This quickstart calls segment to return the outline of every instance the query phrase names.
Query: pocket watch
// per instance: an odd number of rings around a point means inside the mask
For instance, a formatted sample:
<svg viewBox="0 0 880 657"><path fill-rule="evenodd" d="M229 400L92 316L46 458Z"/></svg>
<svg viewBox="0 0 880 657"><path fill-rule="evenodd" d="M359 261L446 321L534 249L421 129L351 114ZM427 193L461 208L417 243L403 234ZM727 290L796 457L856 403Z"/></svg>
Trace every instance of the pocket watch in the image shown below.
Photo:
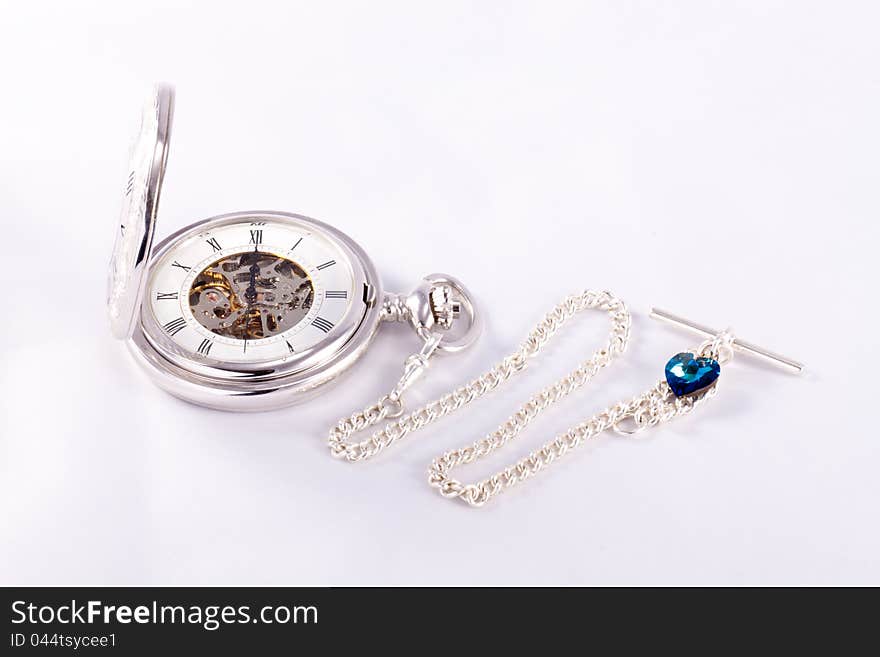
<svg viewBox="0 0 880 657"><path fill-rule="evenodd" d="M107 302L112 335L127 342L134 359L161 388L189 402L222 410L253 411L273 409L303 401L348 370L367 349L380 324L386 321L408 321L423 342L422 350L409 358L398 390L408 387L426 369L431 354L458 352L474 342L482 327L472 296L456 278L438 273L425 277L410 295L385 293L376 268L364 250L346 234L325 223L301 215L275 211L235 212L197 221L153 245L158 203L166 166L175 95L171 86L158 85L143 108L139 132L132 146L129 170L109 273Z"/></svg>

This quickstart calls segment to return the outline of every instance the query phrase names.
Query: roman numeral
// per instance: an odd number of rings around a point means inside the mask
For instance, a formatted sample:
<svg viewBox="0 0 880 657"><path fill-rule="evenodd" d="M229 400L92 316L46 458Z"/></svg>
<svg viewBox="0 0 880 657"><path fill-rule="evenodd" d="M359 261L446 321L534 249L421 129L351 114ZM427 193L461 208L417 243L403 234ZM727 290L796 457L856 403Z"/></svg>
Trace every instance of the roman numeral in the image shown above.
<svg viewBox="0 0 880 657"><path fill-rule="evenodd" d="M294 348L289 341L285 341L289 351L290 354L294 353Z"/></svg>
<svg viewBox="0 0 880 657"><path fill-rule="evenodd" d="M347 299L347 291L325 291L325 299Z"/></svg>
<svg viewBox="0 0 880 657"><path fill-rule="evenodd" d="M250 225L253 226L265 226L267 222L263 221L256 221L254 222L250 222Z"/></svg>
<svg viewBox="0 0 880 657"><path fill-rule="evenodd" d="M179 331L186 327L186 321L181 317L180 317L165 324L163 328L172 336L176 335Z"/></svg>
<svg viewBox="0 0 880 657"><path fill-rule="evenodd" d="M324 263L318 266L317 265L317 270L322 270L336 264L335 260L331 260L329 261Z"/></svg>
<svg viewBox="0 0 880 657"><path fill-rule="evenodd" d="M250 232L250 243L253 244L258 245L262 243L263 235L263 229L251 229Z"/></svg>
<svg viewBox="0 0 880 657"><path fill-rule="evenodd" d="M208 356L213 345L213 341L209 339L203 339L198 348L197 351L204 356Z"/></svg>
<svg viewBox="0 0 880 657"><path fill-rule="evenodd" d="M156 300L178 300L179 296L179 292L162 293L164 292L157 292Z"/></svg>
<svg viewBox="0 0 880 657"><path fill-rule="evenodd" d="M304 237L300 237L294 244L290 249L290 251L292 251L297 248L298 245L302 242L303 238Z"/></svg>
<svg viewBox="0 0 880 657"><path fill-rule="evenodd" d="M333 323L321 317L317 317L316 319L312 321L312 325L325 333L327 333L334 327Z"/></svg>
<svg viewBox="0 0 880 657"><path fill-rule="evenodd" d="M219 243L216 238L211 238L205 241L212 247L212 248L215 252L221 250L221 245L220 247Z"/></svg>
<svg viewBox="0 0 880 657"><path fill-rule="evenodd" d="M125 197L131 194L133 190L135 178L135 172L131 171L128 177L126 186L125 191Z"/></svg>
<svg viewBox="0 0 880 657"><path fill-rule="evenodd" d="M190 267L182 264L176 261L172 262L172 267L177 267L187 272L188 272L192 269Z"/></svg>

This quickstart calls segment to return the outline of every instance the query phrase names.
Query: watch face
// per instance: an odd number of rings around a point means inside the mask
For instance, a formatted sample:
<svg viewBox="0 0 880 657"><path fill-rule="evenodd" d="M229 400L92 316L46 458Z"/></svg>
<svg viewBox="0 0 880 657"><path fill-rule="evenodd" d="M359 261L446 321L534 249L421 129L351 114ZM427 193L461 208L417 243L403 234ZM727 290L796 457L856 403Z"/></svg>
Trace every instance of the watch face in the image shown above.
<svg viewBox="0 0 880 657"><path fill-rule="evenodd" d="M113 334L121 339L131 335L141 297L143 281L155 227L155 217L167 152L167 141L170 129L173 92L169 87L157 87L143 108L140 125L130 152L129 171L126 180L121 211L116 226L116 238L108 276L107 303Z"/></svg>
<svg viewBox="0 0 880 657"><path fill-rule="evenodd" d="M151 323L147 331L179 356L204 363L252 364L289 361L309 355L357 328L357 322L351 320L365 313L364 289L358 289L349 252L333 233L318 224L289 217L249 215L195 226L172 241L151 265L144 306L144 321Z"/></svg>

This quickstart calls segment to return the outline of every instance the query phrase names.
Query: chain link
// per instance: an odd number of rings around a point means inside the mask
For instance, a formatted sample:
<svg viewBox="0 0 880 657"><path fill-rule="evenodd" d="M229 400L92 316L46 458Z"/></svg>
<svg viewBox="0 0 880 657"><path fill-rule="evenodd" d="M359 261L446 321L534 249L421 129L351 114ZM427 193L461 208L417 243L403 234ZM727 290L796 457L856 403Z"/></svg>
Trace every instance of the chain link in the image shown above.
<svg viewBox="0 0 880 657"><path fill-rule="evenodd" d="M621 422L628 419L637 426L633 433L691 411L697 403L714 394L714 386L691 397L676 398L664 380L645 393L610 407L574 427L497 473L479 482L466 484L449 476L452 470L485 457L512 440L543 411L586 383L626 349L630 333L631 317L624 303L609 292L587 290L580 294L569 296L542 319L518 349L491 369L467 384L405 415L399 394L394 393L384 396L374 404L341 420L330 430L328 442L333 456L354 462L372 457L413 432L459 409L495 389L522 370L569 319L587 309L599 309L607 312L612 322L608 342L567 375L534 395L493 432L465 447L448 451L433 461L428 472L428 482L445 497L458 498L473 506L479 506L510 487L536 474L572 449L610 428L618 429ZM385 420L399 417L360 442L348 442L352 436ZM701 345L701 351L716 352L724 345L714 343Z"/></svg>

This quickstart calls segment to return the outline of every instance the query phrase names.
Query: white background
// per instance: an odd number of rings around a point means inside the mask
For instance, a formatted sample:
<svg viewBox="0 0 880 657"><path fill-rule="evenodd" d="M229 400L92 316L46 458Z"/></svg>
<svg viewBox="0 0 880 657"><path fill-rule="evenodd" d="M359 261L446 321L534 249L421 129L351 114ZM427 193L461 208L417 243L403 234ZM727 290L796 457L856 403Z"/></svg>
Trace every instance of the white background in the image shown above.
<svg viewBox="0 0 880 657"><path fill-rule="evenodd" d="M0 24L3 92L0 110L0 209L4 313L0 326L0 584L689 584L880 583L880 446L876 429L878 174L880 94L878 11L870 2L563 2L504 3L4 2ZM353 466L330 459L324 440L332 422L390 389L417 340L405 326L388 326L352 376L307 405L266 414L236 415L195 408L156 389L109 333L104 306L105 281L132 135L144 90L156 79L175 83L179 94L157 238L214 213L253 209L288 210L324 219L350 234L371 253L389 289L407 291L425 273L441 269L461 278L479 295L489 323L482 342L465 356L437 361L409 400L423 403L482 371L517 345L541 316L568 293L589 287L615 291L634 312L633 340L626 356L534 425L518 442L463 474L468 480L495 470L596 411L657 382L668 357L698 340L646 318L651 305L665 307L805 361L809 373L800 379L740 357L724 370L719 395L699 412L632 440L608 436L574 453L542 475L476 511L443 499L425 483L431 457L489 432L534 390L561 375L605 340L607 318L591 312L507 387L365 464Z"/></svg>

